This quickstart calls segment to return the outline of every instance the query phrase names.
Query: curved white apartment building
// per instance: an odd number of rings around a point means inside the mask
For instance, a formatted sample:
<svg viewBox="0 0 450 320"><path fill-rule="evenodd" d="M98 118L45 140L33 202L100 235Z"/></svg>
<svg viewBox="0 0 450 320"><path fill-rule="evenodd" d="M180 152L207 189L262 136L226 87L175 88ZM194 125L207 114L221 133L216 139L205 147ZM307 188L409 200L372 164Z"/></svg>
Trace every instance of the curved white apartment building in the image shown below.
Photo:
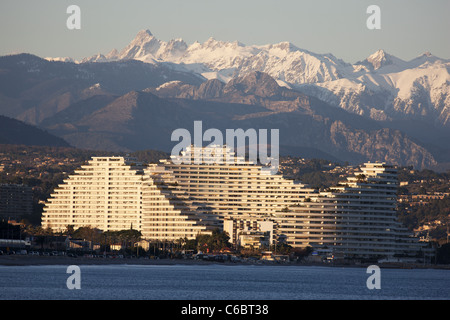
<svg viewBox="0 0 450 320"><path fill-rule="evenodd" d="M295 247L303 247L310 246L316 249L332 249L346 257L377 256L392 256L396 254L415 255L419 249L417 239L410 236L397 220L396 203L397 181L397 172L395 168L384 163L367 163L360 167L361 171L352 177L347 178L347 182L333 188L328 192L321 192L314 195L299 205L292 206L283 212L277 213L278 233L286 236L288 243Z"/></svg>
<svg viewBox="0 0 450 320"><path fill-rule="evenodd" d="M135 229L141 231L144 238L162 240L192 239L201 233L209 233L214 227L224 228L225 219L229 230L234 230L232 240L239 239L240 224L261 225L265 222L272 222L274 238L283 239L292 247L335 248L349 257L370 255L391 256L397 253L409 253L418 251L416 244L398 223L396 209L396 196L397 186L396 169L383 163L367 163L361 167L361 172L328 192L320 192L289 180L278 174L272 174L262 166L235 155L230 149L224 146L198 147L191 146L179 155L144 168L135 159L123 157L95 157L61 184L48 200L43 212L42 225L57 231L65 231L68 225L73 225L75 229L88 225L105 231L112 230ZM268 226L254 229L255 233L267 231ZM204 156L200 161L194 157L200 153Z"/></svg>
<svg viewBox="0 0 450 320"><path fill-rule="evenodd" d="M314 190L304 185L285 178L279 174L272 174L264 167L237 155L225 146L198 147L190 146L178 156L172 156L172 160L162 160L160 165L171 172L181 189L187 193L190 198L204 205L200 209L220 217L221 222L225 217L236 218L242 217L271 218L275 217L276 212L288 206L300 203ZM197 164L194 157L196 151L203 152L204 158Z"/></svg>
<svg viewBox="0 0 450 320"><path fill-rule="evenodd" d="M183 197L182 193L173 193L174 185L168 178L162 184L161 179L169 173L163 172L152 172L144 167L133 158L119 157L95 157L83 166L67 179L58 187L47 201L42 218L42 226L58 232L66 230L68 225L72 225L76 229L83 226L90 226L105 231L118 231L132 228L141 231L144 238L163 240L174 240L185 237L194 239L198 233L208 233L208 227L203 224L192 209L177 197Z"/></svg>

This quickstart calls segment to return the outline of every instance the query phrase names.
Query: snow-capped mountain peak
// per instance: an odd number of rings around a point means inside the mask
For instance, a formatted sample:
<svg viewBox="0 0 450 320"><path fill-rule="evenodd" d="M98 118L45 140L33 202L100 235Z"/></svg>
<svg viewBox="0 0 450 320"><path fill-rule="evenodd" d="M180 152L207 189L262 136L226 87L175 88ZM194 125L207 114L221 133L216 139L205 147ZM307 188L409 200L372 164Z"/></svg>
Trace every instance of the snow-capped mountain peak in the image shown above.
<svg viewBox="0 0 450 320"><path fill-rule="evenodd" d="M387 53L383 50L379 50L364 60L354 65L355 71L352 76L332 81L326 81L305 86L299 88L305 93L312 95L331 104L336 105L348 111L377 120L403 120L408 119L423 120L445 126L450 127L450 60L441 59L429 53L423 54L409 61L405 61Z"/></svg>
<svg viewBox="0 0 450 320"><path fill-rule="evenodd" d="M175 39L168 42L165 42L158 39L148 30L141 30L131 42L121 52L117 54L117 59L132 59L139 60L150 63L155 63L159 61L171 61L182 56L187 48L186 43L181 39Z"/></svg>
<svg viewBox="0 0 450 320"><path fill-rule="evenodd" d="M137 37L142 37L144 38L149 37L153 37L153 35L149 29L144 29L139 31L136 37L139 38Z"/></svg>
<svg viewBox="0 0 450 320"><path fill-rule="evenodd" d="M380 49L372 54L364 60L356 63L358 65L365 66L367 71L375 71L379 73L392 72L397 72L407 68L406 62L405 61L394 56L388 53L384 49Z"/></svg>
<svg viewBox="0 0 450 320"><path fill-rule="evenodd" d="M416 67L417 67L426 63L432 63L430 64L437 62L450 62L450 60L441 59L441 58L435 56L428 51L424 53L411 60L409 63L411 68Z"/></svg>
<svg viewBox="0 0 450 320"><path fill-rule="evenodd" d="M181 69L199 73L208 79L216 78L227 83L233 76L242 75L250 71L256 71L265 72L281 82L298 84L319 82L340 79L343 75L354 72L351 65L343 62L330 54L326 55L316 54L299 48L293 44L286 41L274 44L262 45L246 45L237 41L230 42L218 40L212 37L201 43L197 41L188 46L182 39L175 39L168 42L159 40L148 30L141 30L127 46L119 52L113 50L105 56L94 56L88 61L96 61L96 59L124 60L133 59L151 63L170 62Z"/></svg>
<svg viewBox="0 0 450 320"><path fill-rule="evenodd" d="M450 60L441 59L427 52L409 61L403 60L380 49L353 65L345 62L331 54L318 54L302 49L287 41L264 45L245 45L237 41L230 42L218 40L212 37L202 43L197 41L189 45L179 38L167 42L159 40L148 30L141 30L131 42L121 51L114 50L107 54L94 56L90 61L134 59L150 63L166 63L173 68L202 75L205 79L217 79L226 83L234 78L246 76L252 72L264 72L279 82L352 112L378 120L384 120L408 117L415 118L427 118L450 126Z"/></svg>
<svg viewBox="0 0 450 320"><path fill-rule="evenodd" d="M287 52L300 51L300 49L290 42L286 41L275 44L269 45L269 48L272 49L278 49ZM304 51L306 51L305 49Z"/></svg>
<svg viewBox="0 0 450 320"><path fill-rule="evenodd" d="M375 70L385 65L392 64L391 56L387 54L384 50L381 49L369 56L367 59L368 62L371 63Z"/></svg>
<svg viewBox="0 0 450 320"><path fill-rule="evenodd" d="M147 29L145 30L140 30L130 44L136 45L138 46L143 45L148 42L155 38L151 32Z"/></svg>
<svg viewBox="0 0 450 320"><path fill-rule="evenodd" d="M118 59L119 54L118 50L114 48L115 49L112 49L108 54L107 53L105 57L109 60L114 60Z"/></svg>

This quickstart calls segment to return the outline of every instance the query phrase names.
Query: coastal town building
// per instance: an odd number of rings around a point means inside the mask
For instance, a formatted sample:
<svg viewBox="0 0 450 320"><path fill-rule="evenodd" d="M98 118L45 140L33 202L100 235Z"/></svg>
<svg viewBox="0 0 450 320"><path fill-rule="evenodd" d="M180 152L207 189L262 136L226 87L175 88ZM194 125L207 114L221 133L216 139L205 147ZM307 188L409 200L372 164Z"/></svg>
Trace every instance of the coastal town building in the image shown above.
<svg viewBox="0 0 450 320"><path fill-rule="evenodd" d="M33 210L33 195L31 187L20 184L0 184L0 218L7 219L15 220L20 217L32 214Z"/></svg>
<svg viewBox="0 0 450 320"><path fill-rule="evenodd" d="M85 226L90 226L105 231L118 231L128 229L134 229L142 232L143 238L174 240L185 237L192 238L208 229L184 203L177 198L177 194L172 191L171 183L167 178L163 183L161 179L166 173L159 171L148 170L133 158L119 157L94 157L88 164L83 166L67 179L58 187L47 201L42 217L42 226L60 232L67 230L68 225L76 229Z"/></svg>
<svg viewBox="0 0 450 320"><path fill-rule="evenodd" d="M335 254L340 254L346 257L368 257L373 256L416 255L423 247L398 221L396 210L397 170L392 166L382 163L365 163L358 172L336 187L332 187L329 191L313 194L299 205L294 205L283 211L278 212L275 220L278 226L278 233L285 235L289 244L295 247L312 247L317 250L332 249Z"/></svg>
<svg viewBox="0 0 450 320"><path fill-rule="evenodd" d="M42 225L57 231L65 231L69 224L76 228L88 225L106 231L116 231L130 228L141 231L144 239L151 240L174 241L182 238L193 239L199 234L209 234L216 228L227 231L234 246L255 247L269 246L280 241L297 248L311 247L318 250L331 249L348 258L378 256L413 255L421 251L420 244L398 223L396 211L397 172L395 168L384 163L366 163L347 181L325 192L320 192L305 185L285 178L280 174L273 174L263 166L236 155L227 146L212 146L204 148L191 146L181 153L159 163L144 166L133 158L121 157L95 157L61 184L48 200L44 209ZM193 155L203 155L203 161L198 161Z"/></svg>
<svg viewBox="0 0 450 320"><path fill-rule="evenodd" d="M274 243L274 222L269 219L258 219L253 217L246 219L242 217L238 219L226 218L223 223L223 231L227 232L230 238L230 241L239 247L250 248L255 248L268 247Z"/></svg>
<svg viewBox="0 0 450 320"><path fill-rule="evenodd" d="M213 215L220 217L221 222L225 218L253 217L258 219L273 217L276 212L285 207L301 203L308 194L316 191L308 186L285 178L280 174L271 174L267 168L237 155L229 148L225 146L196 147L190 146L178 156L172 156L170 160L162 160L160 166L170 171L180 187L194 200L203 204L205 209ZM194 159L196 153L203 155L203 161L199 162Z"/></svg>

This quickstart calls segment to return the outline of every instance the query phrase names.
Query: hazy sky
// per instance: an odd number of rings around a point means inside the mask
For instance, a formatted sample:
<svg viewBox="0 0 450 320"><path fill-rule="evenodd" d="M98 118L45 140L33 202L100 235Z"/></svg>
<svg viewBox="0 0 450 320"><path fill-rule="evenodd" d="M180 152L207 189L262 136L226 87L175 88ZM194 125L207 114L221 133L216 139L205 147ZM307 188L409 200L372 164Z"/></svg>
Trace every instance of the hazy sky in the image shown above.
<svg viewBox="0 0 450 320"><path fill-rule="evenodd" d="M126 46L141 29L148 29L158 38L166 41L176 38L183 38L189 45L197 40L202 42L211 37L225 41L239 41L248 45L259 45L289 41L298 47L318 53L332 53L337 57L352 63L365 58L380 48L402 59L409 60L427 51L442 58L450 58L450 0L372 0L318 0L314 1L290 0L159 0L120 0L0 0L0 55L27 52L43 57L70 57L78 59L100 53L105 54L114 48L119 50ZM65 24L70 14L66 13L67 7L74 4L81 8L81 30L69 30ZM365 24L370 15L366 11L367 7L373 4L381 8L381 30L369 30Z"/></svg>

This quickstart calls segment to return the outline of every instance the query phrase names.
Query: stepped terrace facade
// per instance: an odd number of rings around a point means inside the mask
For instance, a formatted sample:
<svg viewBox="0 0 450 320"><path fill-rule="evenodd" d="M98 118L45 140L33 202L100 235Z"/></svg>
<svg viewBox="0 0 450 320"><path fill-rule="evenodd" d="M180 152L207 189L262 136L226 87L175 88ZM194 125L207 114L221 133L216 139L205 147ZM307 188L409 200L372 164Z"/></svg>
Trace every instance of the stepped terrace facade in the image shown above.
<svg viewBox="0 0 450 320"><path fill-rule="evenodd" d="M175 240L186 237L193 238L202 233L210 233L209 228L202 223L193 209L182 200L182 193L174 191L174 184L166 177L163 184L162 179L169 173L146 168L135 159L123 157L94 157L88 164L83 166L67 179L58 187L47 201L42 218L42 226L57 231L65 231L69 225L77 229L84 226L90 226L105 231L118 231L132 228L142 232L143 237L148 239L169 240Z"/></svg>
<svg viewBox="0 0 450 320"><path fill-rule="evenodd" d="M415 238L410 237L410 233L398 222L396 209L397 171L394 167L381 163L365 163L354 176L348 177L346 182L330 189L330 191L313 194L299 205L295 205L277 214L278 233L286 236L289 244L296 247L312 247L316 249L331 249L335 252L346 257L367 257L376 256L391 257L397 254L408 255L416 255L421 246Z"/></svg>
<svg viewBox="0 0 450 320"><path fill-rule="evenodd" d="M271 174L265 167L235 155L230 149L224 146L216 146L201 148L191 146L180 154L155 164L143 166L134 159L122 157L96 157L68 178L54 192L44 208L42 225L57 231L65 231L69 224L76 229L82 226L92 226L104 231L130 229L140 230L145 239L173 241L182 238L193 239L199 234L209 233L216 228L224 229L224 221L233 226L264 221L271 224L270 239L284 241L293 247L334 248L348 257L367 256L391 256L395 254L417 252L418 246L397 221L396 202L397 181L395 168L382 163L367 163L361 167L361 172L327 192L319 192L305 185L286 179L281 174ZM247 237L257 236L265 230L254 228L237 228L231 240L235 242L240 238L240 229L244 230ZM195 161L194 154L204 154L203 161Z"/></svg>
<svg viewBox="0 0 450 320"><path fill-rule="evenodd" d="M162 160L160 166L171 172L181 189L187 193L191 199L203 204L204 209L219 217L221 222L225 218L239 219L241 217L269 218L273 218L276 212L287 206L298 204L314 190L304 185L285 178L279 174L271 174L270 168L253 162L237 155L226 146L197 147L190 146L178 156L174 156L169 160ZM202 155L203 161L195 161L195 154Z"/></svg>

